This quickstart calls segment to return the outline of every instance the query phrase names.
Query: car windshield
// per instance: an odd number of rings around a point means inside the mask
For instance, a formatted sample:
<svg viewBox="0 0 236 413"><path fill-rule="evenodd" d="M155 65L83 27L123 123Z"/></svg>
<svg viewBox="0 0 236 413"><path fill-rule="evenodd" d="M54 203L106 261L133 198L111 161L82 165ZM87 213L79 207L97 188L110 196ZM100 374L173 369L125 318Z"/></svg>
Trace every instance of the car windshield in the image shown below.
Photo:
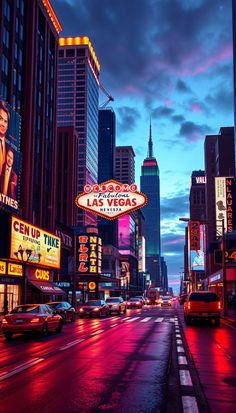
<svg viewBox="0 0 236 413"><path fill-rule="evenodd" d="M30 305L31 306L19 306L15 308L11 311L11 314L26 313L38 313L39 311L39 306L35 306L34 304L34 306Z"/></svg>
<svg viewBox="0 0 236 413"><path fill-rule="evenodd" d="M130 298L129 301L140 301L140 298L136 298L138 297L134 298Z"/></svg>
<svg viewBox="0 0 236 413"><path fill-rule="evenodd" d="M163 297L162 298L162 299L167 301L171 299L170 298L169 296L165 296Z"/></svg>
<svg viewBox="0 0 236 413"><path fill-rule="evenodd" d="M108 303L113 303L114 302L115 303L120 301L120 299L118 298L109 298L105 301Z"/></svg>
<svg viewBox="0 0 236 413"><path fill-rule="evenodd" d="M190 298L189 296L189 301L194 301L211 302L217 302L219 300L218 296L214 293L199 293L195 292L197 293L191 293Z"/></svg>
<svg viewBox="0 0 236 413"><path fill-rule="evenodd" d="M88 301L84 304L87 306L97 306L101 305L101 301Z"/></svg>

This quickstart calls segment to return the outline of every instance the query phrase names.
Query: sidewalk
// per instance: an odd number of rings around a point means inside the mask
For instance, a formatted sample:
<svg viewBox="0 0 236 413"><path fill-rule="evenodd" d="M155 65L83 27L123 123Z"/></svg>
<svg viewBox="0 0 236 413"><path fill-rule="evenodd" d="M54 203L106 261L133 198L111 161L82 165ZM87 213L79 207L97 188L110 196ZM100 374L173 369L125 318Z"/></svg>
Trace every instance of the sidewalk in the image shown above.
<svg viewBox="0 0 236 413"><path fill-rule="evenodd" d="M236 324L236 311L234 310L232 310L228 309L227 311L227 315L224 315L222 311L221 318L229 322L234 323Z"/></svg>

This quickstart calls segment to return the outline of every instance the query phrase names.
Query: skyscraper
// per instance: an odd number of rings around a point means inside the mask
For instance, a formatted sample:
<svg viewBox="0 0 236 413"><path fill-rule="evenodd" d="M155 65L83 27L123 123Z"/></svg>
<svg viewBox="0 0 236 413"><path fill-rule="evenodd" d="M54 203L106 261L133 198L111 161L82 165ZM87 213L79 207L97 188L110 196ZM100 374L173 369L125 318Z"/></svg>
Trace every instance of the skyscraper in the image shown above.
<svg viewBox="0 0 236 413"><path fill-rule="evenodd" d="M54 225L55 185L55 159L56 137L56 90L57 68L57 51L59 34L62 29L49 0L15 0L11 1L5 0L0 2L0 98L6 100L21 117L21 151L22 157L20 203L20 213L22 218L46 229L53 230Z"/></svg>
<svg viewBox="0 0 236 413"><path fill-rule="evenodd" d="M74 126L78 136L78 148L77 189L78 193L83 191L85 183L92 184L97 183L98 179L98 109L99 79L100 65L91 43L88 37L72 37L68 38L59 38L58 85L58 126L62 127L69 126ZM82 227L96 224L96 217L91 213L78 209L78 220L77 224Z"/></svg>
<svg viewBox="0 0 236 413"><path fill-rule="evenodd" d="M152 128L150 122L150 132L148 146L148 154L143 163L140 182L141 190L147 197L148 199L147 205L142 210L145 217L146 249L146 270L150 275L152 286L159 287L160 285L160 256L161 252L160 239L160 191L159 168L157 161L153 154Z"/></svg>

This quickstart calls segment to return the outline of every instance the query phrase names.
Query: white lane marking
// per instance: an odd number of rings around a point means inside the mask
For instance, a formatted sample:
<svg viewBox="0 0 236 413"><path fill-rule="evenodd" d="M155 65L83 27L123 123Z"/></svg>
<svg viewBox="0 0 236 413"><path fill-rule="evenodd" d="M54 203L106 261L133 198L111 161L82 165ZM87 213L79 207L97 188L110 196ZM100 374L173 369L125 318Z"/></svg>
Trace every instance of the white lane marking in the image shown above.
<svg viewBox="0 0 236 413"><path fill-rule="evenodd" d="M176 338L181 338L181 335L178 333L176 333Z"/></svg>
<svg viewBox="0 0 236 413"><path fill-rule="evenodd" d="M127 322L132 322L140 318L141 317L136 317L132 318L128 320L125 321Z"/></svg>
<svg viewBox="0 0 236 413"><path fill-rule="evenodd" d="M132 317L128 316L130 317L126 317L122 319L124 321L130 319Z"/></svg>
<svg viewBox="0 0 236 413"><path fill-rule="evenodd" d="M185 356L178 356L178 364L182 364L187 365L187 360Z"/></svg>
<svg viewBox="0 0 236 413"><path fill-rule="evenodd" d="M182 400L183 410L184 413L199 413L199 412L196 399L195 397L187 396L182 396Z"/></svg>
<svg viewBox="0 0 236 413"><path fill-rule="evenodd" d="M180 380L181 385L188 386L192 386L192 382L190 374L191 373L187 370L179 370Z"/></svg>
<svg viewBox="0 0 236 413"><path fill-rule="evenodd" d="M175 319L174 318L170 318L169 321L171 322L175 322Z"/></svg>
<svg viewBox="0 0 236 413"><path fill-rule="evenodd" d="M177 346L177 352L184 352L184 348L181 346Z"/></svg>
<svg viewBox="0 0 236 413"><path fill-rule="evenodd" d="M14 369L8 372L4 372L4 373L0 375L0 381L4 381L3 380L16 374L33 366L45 360L43 359L45 358L38 358L36 359L32 359L32 360L15 367Z"/></svg>
<svg viewBox="0 0 236 413"><path fill-rule="evenodd" d="M110 326L111 328L117 326L119 324L117 323L114 324Z"/></svg>
<svg viewBox="0 0 236 413"><path fill-rule="evenodd" d="M143 319L139 321L144 322L145 322L149 321L152 317L146 317Z"/></svg>
<svg viewBox="0 0 236 413"><path fill-rule="evenodd" d="M106 331L102 329L101 329L99 330L98 330L93 333L91 333L91 336L94 336L100 334L100 333Z"/></svg>
<svg viewBox="0 0 236 413"><path fill-rule="evenodd" d="M177 345L182 345L183 344L181 339L177 339Z"/></svg>
<svg viewBox="0 0 236 413"><path fill-rule="evenodd" d="M72 342L67 343L66 345L60 348L59 347L59 351L62 351L67 349L73 346L82 342L83 341L85 340L83 339L79 339L77 340L76 340Z"/></svg>
<svg viewBox="0 0 236 413"><path fill-rule="evenodd" d="M163 317L159 317L154 321L157 322L161 322L165 319Z"/></svg>

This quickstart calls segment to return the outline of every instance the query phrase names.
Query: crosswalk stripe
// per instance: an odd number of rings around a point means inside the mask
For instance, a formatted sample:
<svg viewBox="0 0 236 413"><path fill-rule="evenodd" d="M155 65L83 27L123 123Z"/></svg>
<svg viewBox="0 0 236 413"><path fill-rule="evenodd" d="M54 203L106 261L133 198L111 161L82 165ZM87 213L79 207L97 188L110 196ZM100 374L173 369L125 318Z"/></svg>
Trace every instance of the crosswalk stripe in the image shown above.
<svg viewBox="0 0 236 413"><path fill-rule="evenodd" d="M163 317L159 317L154 321L157 322L161 322L165 319Z"/></svg>
<svg viewBox="0 0 236 413"><path fill-rule="evenodd" d="M132 322L140 318L141 317L136 317L132 318L128 319L130 320L126 320L126 322Z"/></svg>
<svg viewBox="0 0 236 413"><path fill-rule="evenodd" d="M151 317L146 317L140 321L142 322L146 322L150 320L151 319L153 318Z"/></svg>

